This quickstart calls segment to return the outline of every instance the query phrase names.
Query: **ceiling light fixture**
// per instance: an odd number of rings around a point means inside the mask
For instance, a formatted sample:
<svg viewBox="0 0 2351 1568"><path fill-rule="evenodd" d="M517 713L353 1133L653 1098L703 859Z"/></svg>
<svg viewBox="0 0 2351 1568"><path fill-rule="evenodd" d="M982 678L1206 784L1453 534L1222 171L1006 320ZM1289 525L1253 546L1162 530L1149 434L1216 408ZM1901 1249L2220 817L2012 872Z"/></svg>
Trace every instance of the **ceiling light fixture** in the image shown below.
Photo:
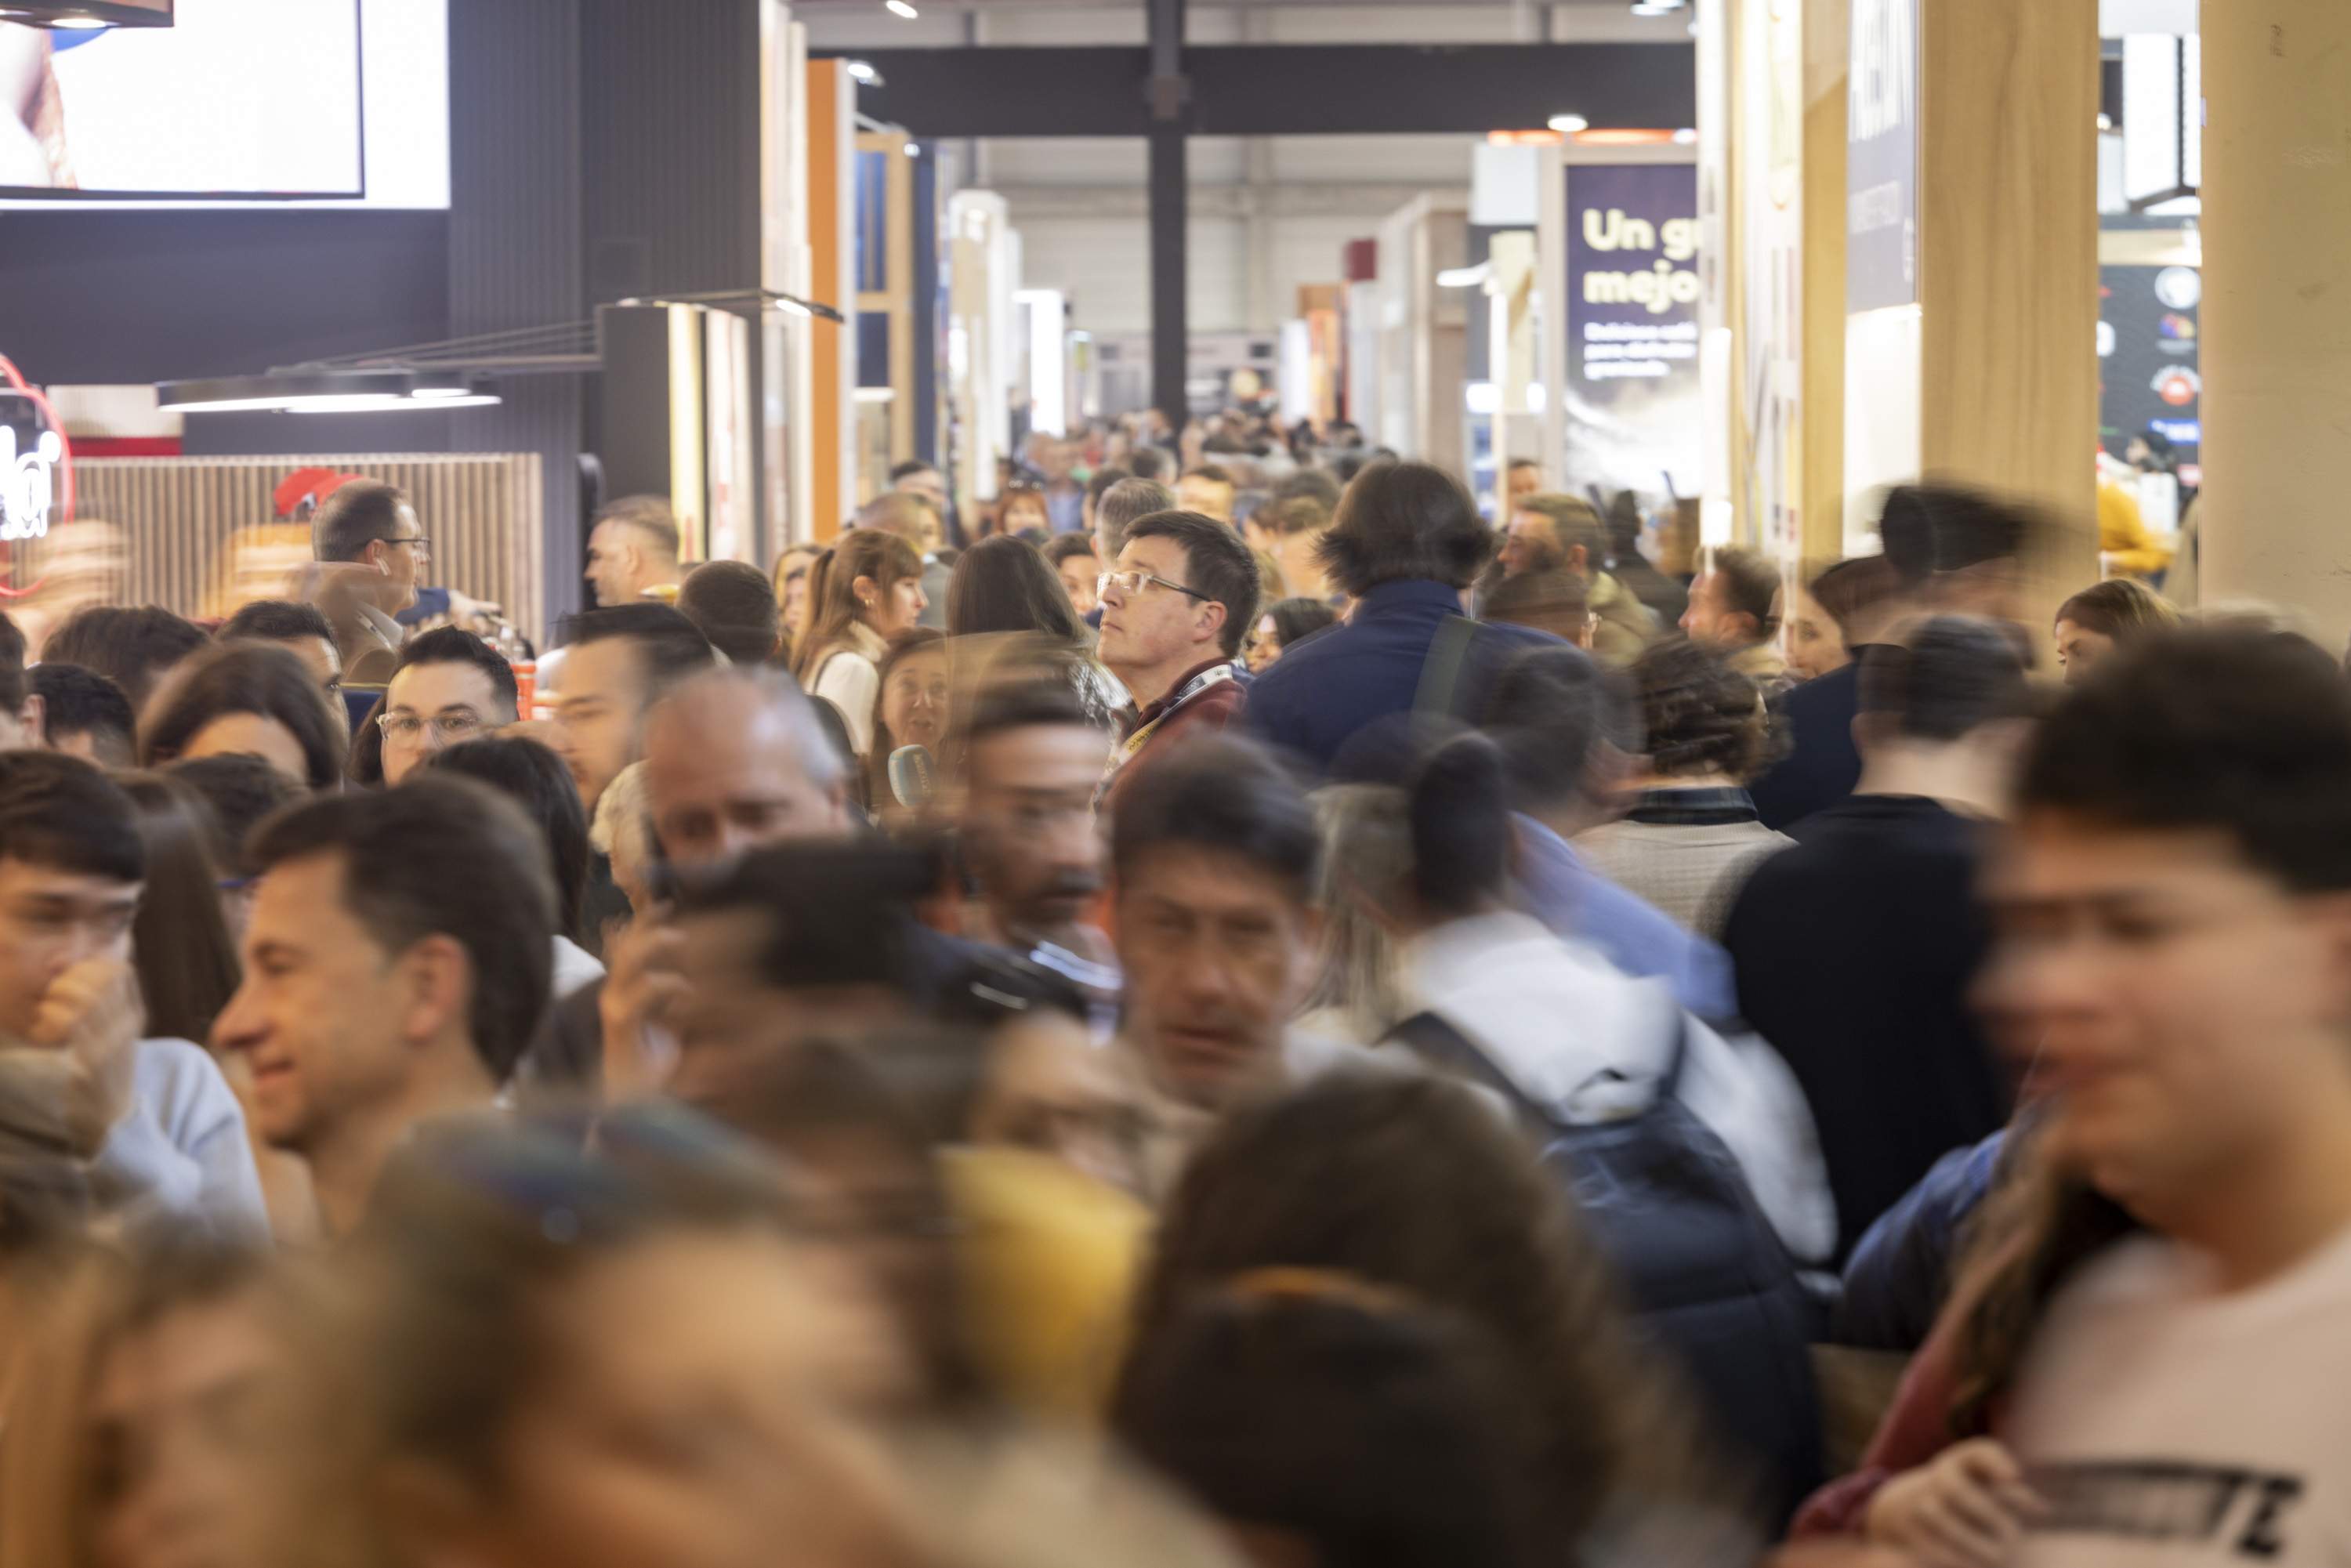
<svg viewBox="0 0 2351 1568"><path fill-rule="evenodd" d="M1550 130L1565 134L1575 134L1589 129L1589 120L1583 115L1572 113L1562 113L1552 116L1547 122Z"/></svg>
<svg viewBox="0 0 2351 1568"><path fill-rule="evenodd" d="M905 0L884 0L886 9L904 19L914 20L918 18L919 14L915 6Z"/></svg>
<svg viewBox="0 0 2351 1568"><path fill-rule="evenodd" d="M274 412L328 413L487 406L502 402L484 377L444 371L393 370L341 370L323 368L244 376L165 382L158 384L158 406L176 413Z"/></svg>
<svg viewBox="0 0 2351 1568"><path fill-rule="evenodd" d="M861 59L851 59L845 62L846 73L853 79L863 85L878 87L883 85L883 79L874 67L868 61Z"/></svg>

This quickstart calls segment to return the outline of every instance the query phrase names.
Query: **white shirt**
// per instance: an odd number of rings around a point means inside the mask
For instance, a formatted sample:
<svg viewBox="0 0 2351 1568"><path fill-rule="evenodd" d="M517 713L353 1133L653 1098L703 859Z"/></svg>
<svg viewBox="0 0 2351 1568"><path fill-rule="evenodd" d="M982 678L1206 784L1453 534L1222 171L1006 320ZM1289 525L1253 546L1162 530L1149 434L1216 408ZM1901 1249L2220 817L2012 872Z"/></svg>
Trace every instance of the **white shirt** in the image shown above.
<svg viewBox="0 0 2351 1568"><path fill-rule="evenodd" d="M568 937L559 934L553 937L553 962L551 999L560 1001L582 988L604 977L607 968L599 959Z"/></svg>
<svg viewBox="0 0 2351 1568"><path fill-rule="evenodd" d="M2207 1261L2179 1245L2149 1236L2123 1242L2059 1295L2028 1357L2010 1428L2013 1447L2053 1512L2029 1535L2017 1561L2030 1568L2182 1568L2196 1564L2341 1564L2351 1561L2351 1230L2346 1231L2285 1275L2252 1290L2222 1293Z"/></svg>

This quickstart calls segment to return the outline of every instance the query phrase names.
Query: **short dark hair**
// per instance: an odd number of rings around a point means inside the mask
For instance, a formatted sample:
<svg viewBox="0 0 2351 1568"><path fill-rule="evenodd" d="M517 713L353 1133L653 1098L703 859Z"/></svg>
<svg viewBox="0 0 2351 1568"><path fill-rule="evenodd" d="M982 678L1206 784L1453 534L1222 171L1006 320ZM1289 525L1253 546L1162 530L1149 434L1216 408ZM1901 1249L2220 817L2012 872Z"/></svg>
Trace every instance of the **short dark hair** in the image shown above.
<svg viewBox="0 0 2351 1568"><path fill-rule="evenodd" d="M51 633L43 646L43 659L82 665L115 681L137 710L143 711L162 673L211 643L211 640L194 623L159 607L128 608L99 605L78 610Z"/></svg>
<svg viewBox="0 0 2351 1568"><path fill-rule="evenodd" d="M518 682L509 663L478 635L456 626L444 626L413 636L402 648L392 674L395 677L403 671L423 665L463 664L482 671L506 711L520 718Z"/></svg>
<svg viewBox="0 0 2351 1568"><path fill-rule="evenodd" d="M912 476L926 472L936 473L941 472L936 464L925 459L916 458L898 462L888 470L888 478L893 486Z"/></svg>
<svg viewBox="0 0 2351 1568"><path fill-rule="evenodd" d="M1638 696L1646 753L1653 771L1666 777L1719 771L1740 781L1750 777L1762 763L1769 730L1755 682L1737 671L1713 651L1677 636L1653 643L1636 657L1629 671Z"/></svg>
<svg viewBox="0 0 2351 1568"><path fill-rule="evenodd" d="M260 600L245 604L220 627L215 640L223 643L248 640L288 642L315 638L333 643L333 632L324 614L314 605L284 601Z"/></svg>
<svg viewBox="0 0 2351 1568"><path fill-rule="evenodd" d="M224 754L171 763L162 772L188 786L206 802L220 832L218 861L225 874L250 878L259 873L249 851L256 827L277 811L304 799L304 791L264 759L247 755Z"/></svg>
<svg viewBox="0 0 2351 1568"><path fill-rule="evenodd" d="M771 924L756 958L761 982L779 988L865 983L912 993L923 988L914 906L937 886L942 866L938 853L876 840L793 842L752 851L706 875L681 877L678 904L680 914L712 914L747 909L765 913Z"/></svg>
<svg viewBox="0 0 2351 1568"><path fill-rule="evenodd" d="M1300 469L1280 481L1271 490L1271 497L1276 504L1305 498L1319 502L1326 513L1335 510L1342 497L1342 486L1332 475L1320 468L1307 467Z"/></svg>
<svg viewBox="0 0 2351 1568"><path fill-rule="evenodd" d="M1157 448L1146 445L1139 445L1129 451L1128 465L1136 479L1153 482L1161 481L1173 465L1166 453Z"/></svg>
<svg viewBox="0 0 2351 1568"><path fill-rule="evenodd" d="M1782 583L1781 570L1756 552L1733 546L1723 546L1712 549L1709 563L1711 570L1721 577L1728 590L1727 598L1730 610L1753 618L1759 632L1768 636L1774 625L1773 607Z"/></svg>
<svg viewBox="0 0 2351 1568"><path fill-rule="evenodd" d="M1123 549L1132 525L1142 517L1177 508L1177 498L1172 489L1156 479L1139 476L1113 486L1096 505L1095 515L1096 528L1109 548L1113 559Z"/></svg>
<svg viewBox="0 0 2351 1568"><path fill-rule="evenodd" d="M0 753L0 859L127 883L144 881L146 860L135 807L128 795L99 768L76 758L40 749Z"/></svg>
<svg viewBox="0 0 2351 1568"><path fill-rule="evenodd" d="M1306 533L1318 533L1330 526L1332 520L1332 505L1311 494L1275 499L1251 515L1253 520L1284 537Z"/></svg>
<svg viewBox="0 0 2351 1568"><path fill-rule="evenodd" d="M1134 476L1130 469L1107 465L1092 472L1086 485L1086 495L1090 502L1098 505L1102 496L1120 482Z"/></svg>
<svg viewBox="0 0 2351 1568"><path fill-rule="evenodd" d="M1512 624L1549 631L1565 638L1580 629L1589 612L1589 590L1583 579L1563 567L1530 570L1506 576L1488 592L1479 607L1479 618L1491 622Z"/></svg>
<svg viewBox="0 0 2351 1568"><path fill-rule="evenodd" d="M2020 555L2036 523L2030 512L1978 489L1946 483L1897 486L1885 498L1879 524L1885 557L1907 583L1917 584L1934 575Z"/></svg>
<svg viewBox="0 0 2351 1568"><path fill-rule="evenodd" d="M1169 758L1144 769L1124 787L1112 826L1111 847L1114 873L1123 883L1148 853L1170 846L1239 856L1280 881L1300 904L1312 902L1321 856L1321 837L1311 808L1297 783L1264 750L1234 736L1223 735L1194 737Z"/></svg>
<svg viewBox="0 0 2351 1568"><path fill-rule="evenodd" d="M998 681L986 685L972 698L957 726L967 760L983 740L1006 732L1043 726L1101 728L1071 683L1060 679L1034 678Z"/></svg>
<svg viewBox="0 0 2351 1568"><path fill-rule="evenodd" d="M774 588L768 575L745 562L724 559L694 566L682 580L675 608L700 630L710 643L737 665L755 665L773 661L778 645L779 616Z"/></svg>
<svg viewBox="0 0 2351 1568"><path fill-rule="evenodd" d="M654 603L634 603L584 611L568 619L569 646L580 647L612 639L627 639L636 649L645 678L648 705L680 682L716 664L712 645L692 621L671 606Z"/></svg>
<svg viewBox="0 0 2351 1568"><path fill-rule="evenodd" d="M1882 555L1849 559L1833 563L1813 578L1807 591L1850 643L1854 619L1895 601L1902 591L1903 582L1898 570Z"/></svg>
<svg viewBox="0 0 2351 1568"><path fill-rule="evenodd" d="M1228 657L1237 653L1255 616L1260 595L1260 579L1254 555L1234 530L1199 513L1165 510L1136 520L1126 531L1125 543L1146 538L1167 538L1185 550L1186 586L1225 607L1226 618L1219 634L1220 646Z"/></svg>
<svg viewBox="0 0 2351 1568"><path fill-rule="evenodd" d="M1407 810L1412 847L1413 885L1420 904L1430 914L1447 919L1478 914L1507 884L1513 839L1503 753L1490 737L1475 732L1456 735L1437 744L1416 767L1409 783Z"/></svg>
<svg viewBox="0 0 2351 1568"><path fill-rule="evenodd" d="M1587 566L1595 572L1601 570L1607 557L1605 531L1599 513L1583 497L1549 492L1523 497L1512 505L1512 511L1527 512L1547 518L1562 553L1571 552L1578 546L1584 548Z"/></svg>
<svg viewBox="0 0 2351 1568"><path fill-rule="evenodd" d="M1388 461L1367 465L1343 492L1332 527L1322 536L1317 557L1339 586L1353 596L1384 583L1397 580L1434 580L1456 589L1467 586L1486 562L1491 549L1491 532L1459 481L1444 469L1425 463Z"/></svg>
<svg viewBox="0 0 2351 1568"><path fill-rule="evenodd" d="M427 755L425 768L466 776L510 796L542 831L549 852L556 902L554 932L577 941L582 936L581 915L590 861L588 821L579 790L565 763L546 745L523 737L486 737Z"/></svg>
<svg viewBox="0 0 2351 1568"><path fill-rule="evenodd" d="M330 853L341 857L343 905L386 953L400 954L432 934L450 936L468 953L472 985L468 1022L473 1049L496 1082L505 1083L537 1028L549 998L556 904L544 839L510 799L470 779L426 776L396 789L321 796L270 820L257 836L253 852L264 874L289 862Z"/></svg>
<svg viewBox="0 0 2351 1568"><path fill-rule="evenodd" d="M1507 780L1520 806L1537 808L1582 799L1599 747L1613 740L1635 698L1625 682L1576 647L1561 645L1530 649L1504 666L1489 695L1482 716L1483 727L1501 748Z"/></svg>
<svg viewBox="0 0 2351 1568"><path fill-rule="evenodd" d="M44 727L53 747L60 736L89 735L103 766L119 768L131 766L135 745L136 717L130 700L117 685L104 676L75 664L46 662L27 673L31 690L44 700Z"/></svg>
<svg viewBox="0 0 2351 1568"><path fill-rule="evenodd" d="M963 553L952 570L946 596L946 629L951 637L1010 632L1040 633L1063 643L1076 643L1084 632L1067 591L1039 548L1016 536L998 535L979 540Z"/></svg>
<svg viewBox="0 0 2351 1568"><path fill-rule="evenodd" d="M1077 557L1096 557L1096 540L1089 534L1079 532L1056 536L1043 549L1046 561L1057 570L1065 561Z"/></svg>
<svg viewBox="0 0 2351 1568"><path fill-rule="evenodd" d="M1286 651L1295 643L1337 623L1337 614L1329 604L1315 599L1294 597L1278 601L1264 613L1272 620L1277 644Z"/></svg>
<svg viewBox="0 0 2351 1568"><path fill-rule="evenodd" d="M21 631L5 612L0 612L0 716L13 717L24 708L26 695L26 642Z"/></svg>
<svg viewBox="0 0 2351 1568"><path fill-rule="evenodd" d="M2010 631L1988 621L1945 614L1920 623L1902 646L1873 646L1865 656L1858 678L1858 712L1894 718L1896 733L1906 737L1941 742L1956 741L1987 722L2029 716L2032 710L2032 695L2022 654Z"/></svg>
<svg viewBox="0 0 2351 1568"><path fill-rule="evenodd" d="M1510 459L1506 466L1506 471L1513 472L1525 468L1539 468L1541 465L1537 459L1522 456Z"/></svg>
<svg viewBox="0 0 2351 1568"><path fill-rule="evenodd" d="M319 507L311 521L314 557L323 563L360 559L370 543L391 538L398 524L398 509L410 502L406 493L392 484L370 480L353 480L336 488Z"/></svg>
<svg viewBox="0 0 2351 1568"><path fill-rule="evenodd" d="M669 502L659 496L642 494L615 498L597 509L592 521L594 526L614 521L646 534L657 549L674 559L680 554L682 540L680 526Z"/></svg>
<svg viewBox="0 0 2351 1568"><path fill-rule="evenodd" d="M2117 653L2064 695L2028 748L2017 793L2020 813L2052 811L2118 827L2162 831L2219 830L2256 869L2297 893L2351 889L2351 688L2325 652L2299 636L2244 625L2215 624L2160 633Z"/></svg>
<svg viewBox="0 0 2351 1568"><path fill-rule="evenodd" d="M1237 480L1231 471L1219 465L1203 463L1185 471L1182 477L1201 479L1230 487L1237 486ZM1243 450L1237 444L1231 449L1237 453Z"/></svg>
<svg viewBox="0 0 2351 1568"><path fill-rule="evenodd" d="M346 718L293 653L274 643L247 642L218 645L202 655L145 717L140 739L140 765L154 768L175 758L204 728L225 715L241 713L261 716L283 725L302 747L307 781L313 789L327 789L339 780L350 738Z"/></svg>

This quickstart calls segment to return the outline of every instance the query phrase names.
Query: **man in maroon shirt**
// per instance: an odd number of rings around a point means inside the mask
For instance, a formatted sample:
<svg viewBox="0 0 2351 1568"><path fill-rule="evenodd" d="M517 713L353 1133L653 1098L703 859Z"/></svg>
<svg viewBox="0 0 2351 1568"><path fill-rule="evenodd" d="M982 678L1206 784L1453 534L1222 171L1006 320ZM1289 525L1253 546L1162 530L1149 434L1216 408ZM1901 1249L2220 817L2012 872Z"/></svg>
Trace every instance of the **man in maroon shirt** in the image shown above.
<svg viewBox="0 0 2351 1568"><path fill-rule="evenodd" d="M1126 687L1138 711L1132 727L1113 754L1104 785L1113 804L1130 776L1166 756L1191 731L1221 731L1237 717L1244 700L1241 666L1236 661L1245 632L1256 614L1260 585L1255 561L1235 531L1199 513L1170 511L1144 517L1130 527L1115 565L1100 578L1102 612L1099 653L1102 662Z"/></svg>

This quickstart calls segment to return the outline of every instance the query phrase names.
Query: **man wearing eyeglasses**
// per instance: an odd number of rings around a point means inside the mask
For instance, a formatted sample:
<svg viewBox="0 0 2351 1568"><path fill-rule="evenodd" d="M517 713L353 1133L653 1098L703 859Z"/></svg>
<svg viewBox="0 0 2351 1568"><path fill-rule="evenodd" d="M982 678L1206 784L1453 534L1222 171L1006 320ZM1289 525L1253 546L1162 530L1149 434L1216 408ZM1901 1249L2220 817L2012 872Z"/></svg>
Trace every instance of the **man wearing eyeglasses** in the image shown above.
<svg viewBox="0 0 2351 1568"><path fill-rule="evenodd" d="M388 679L405 632L394 618L415 604L423 570L430 564L430 546L409 498L396 486L371 480L342 484L321 504L311 522L315 558L322 564L318 602L334 628L347 683L365 685Z"/></svg>
<svg viewBox="0 0 2351 1568"><path fill-rule="evenodd" d="M515 675L506 660L479 638L459 628L444 627L418 635L402 650L376 721L381 728L383 780L396 786L435 752L517 722L518 692Z"/></svg>
<svg viewBox="0 0 2351 1568"><path fill-rule="evenodd" d="M1099 577L1102 623L1098 656L1126 687L1137 709L1134 724L1113 755L1105 783L1113 804L1128 776L1166 754L1190 732L1219 732L1237 717L1244 702L1243 668L1236 662L1244 632L1255 616L1259 592L1259 572L1249 551L1232 529L1197 512L1170 511L1144 517L1129 527L1114 569Z"/></svg>

